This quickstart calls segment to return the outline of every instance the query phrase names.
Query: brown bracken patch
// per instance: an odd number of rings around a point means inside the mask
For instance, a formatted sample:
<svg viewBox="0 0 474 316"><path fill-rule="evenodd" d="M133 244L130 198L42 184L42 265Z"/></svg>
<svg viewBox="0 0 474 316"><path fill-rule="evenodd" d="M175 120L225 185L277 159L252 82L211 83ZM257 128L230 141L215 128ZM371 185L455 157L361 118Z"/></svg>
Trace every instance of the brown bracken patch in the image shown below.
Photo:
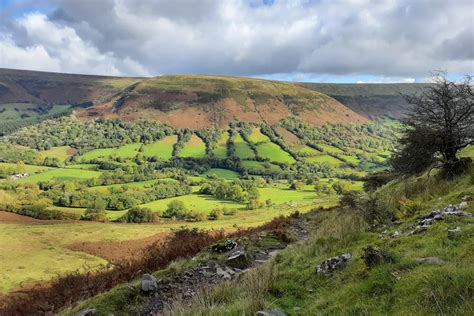
<svg viewBox="0 0 474 316"><path fill-rule="evenodd" d="M162 241L171 233L160 233L155 235L141 239L134 240L114 241L81 242L77 242L70 245L67 248L74 251L78 251L88 253L98 257L100 257L114 264L134 259L138 254L142 254L146 249L156 242Z"/></svg>

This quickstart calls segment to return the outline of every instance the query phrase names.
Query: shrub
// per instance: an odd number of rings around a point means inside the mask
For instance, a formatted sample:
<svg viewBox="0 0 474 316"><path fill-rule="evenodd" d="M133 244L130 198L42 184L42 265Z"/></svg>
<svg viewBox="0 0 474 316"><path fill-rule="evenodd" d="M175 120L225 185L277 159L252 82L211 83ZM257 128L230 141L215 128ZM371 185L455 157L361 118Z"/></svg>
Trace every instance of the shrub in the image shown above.
<svg viewBox="0 0 474 316"><path fill-rule="evenodd" d="M154 222L158 219L158 214L154 213L151 209L147 208L134 207L129 210L128 210L126 214L119 219L119 221L123 222L132 223L147 223Z"/></svg>
<svg viewBox="0 0 474 316"><path fill-rule="evenodd" d="M224 214L223 210L216 208L211 211L208 217L211 220L220 220L224 218Z"/></svg>
<svg viewBox="0 0 474 316"><path fill-rule="evenodd" d="M173 200L167 205L167 209L163 212L162 217L167 218L175 218L181 220L186 218L189 214L189 212L185 206L184 202L177 200Z"/></svg>
<svg viewBox="0 0 474 316"><path fill-rule="evenodd" d="M91 208L87 208L83 216L81 216L81 220L95 221L104 222L108 221L109 218L108 217L107 212L103 210L99 210Z"/></svg>

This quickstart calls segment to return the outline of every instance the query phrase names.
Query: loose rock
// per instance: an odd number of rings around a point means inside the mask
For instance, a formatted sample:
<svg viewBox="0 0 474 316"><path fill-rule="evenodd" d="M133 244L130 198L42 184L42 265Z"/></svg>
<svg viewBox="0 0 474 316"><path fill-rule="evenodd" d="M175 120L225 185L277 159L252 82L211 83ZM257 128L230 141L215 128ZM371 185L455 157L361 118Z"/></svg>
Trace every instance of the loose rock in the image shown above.
<svg viewBox="0 0 474 316"><path fill-rule="evenodd" d="M247 255L244 251L237 251L230 255L226 260L226 264L230 266L235 268L244 269L248 267L250 263L250 261Z"/></svg>
<svg viewBox="0 0 474 316"><path fill-rule="evenodd" d="M256 314L256 315L261 316L287 316L287 314L282 310L278 308L275 308L266 310L258 311Z"/></svg>
<svg viewBox="0 0 474 316"><path fill-rule="evenodd" d="M341 255L329 258L325 260L319 265L317 267L317 273L327 275L332 273L345 267L345 266L349 260L351 260L352 256L350 253L346 253Z"/></svg>
<svg viewBox="0 0 474 316"><path fill-rule="evenodd" d="M144 274L142 277L141 282L141 290L144 292L151 292L157 290L158 286L158 280L152 275L148 274Z"/></svg>
<svg viewBox="0 0 474 316"><path fill-rule="evenodd" d="M227 252L233 250L238 246L236 241L235 241L231 239L228 239L224 241L215 245L211 248L213 252L218 253L222 253Z"/></svg>
<svg viewBox="0 0 474 316"><path fill-rule="evenodd" d="M87 307L74 314L74 316L90 316L97 315L97 311L96 309L91 307Z"/></svg>
<svg viewBox="0 0 474 316"><path fill-rule="evenodd" d="M416 258L415 261L419 263L430 264L438 264L438 265L446 263L443 260L438 257L424 257L422 258Z"/></svg>
<svg viewBox="0 0 474 316"><path fill-rule="evenodd" d="M382 250L376 247L369 245L368 247L363 249L364 251L362 258L368 268L369 269L370 269L377 265L393 261L392 257L389 254Z"/></svg>

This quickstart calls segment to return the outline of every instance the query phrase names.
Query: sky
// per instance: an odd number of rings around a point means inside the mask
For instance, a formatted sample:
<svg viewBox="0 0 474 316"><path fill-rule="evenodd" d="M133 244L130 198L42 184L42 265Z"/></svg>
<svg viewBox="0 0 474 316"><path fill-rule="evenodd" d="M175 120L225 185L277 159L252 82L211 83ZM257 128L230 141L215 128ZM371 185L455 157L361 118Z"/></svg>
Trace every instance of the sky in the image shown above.
<svg viewBox="0 0 474 316"><path fill-rule="evenodd" d="M134 76L152 76L166 74L213 74L243 76L279 80L325 82L427 82L431 72L438 70L447 71L450 77L455 79L474 72L474 1L468 0L219 0L0 0L0 68L10 68L73 73Z"/></svg>

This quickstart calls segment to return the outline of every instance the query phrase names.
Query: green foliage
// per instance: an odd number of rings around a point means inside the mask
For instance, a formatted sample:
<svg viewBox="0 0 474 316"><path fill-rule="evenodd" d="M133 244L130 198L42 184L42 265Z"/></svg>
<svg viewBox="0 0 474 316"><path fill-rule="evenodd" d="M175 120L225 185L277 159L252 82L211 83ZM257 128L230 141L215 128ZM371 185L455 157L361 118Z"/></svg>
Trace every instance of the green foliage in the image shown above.
<svg viewBox="0 0 474 316"><path fill-rule="evenodd" d="M151 209L147 208L134 207L130 209L129 209L125 215L118 219L118 221L130 223L149 223L154 222L157 220L158 214L152 211Z"/></svg>
<svg viewBox="0 0 474 316"><path fill-rule="evenodd" d="M164 213L163 211L162 217L167 218L185 219L188 215L189 217L189 212L186 207L184 203L184 202L177 200L173 200L168 204L167 208Z"/></svg>

